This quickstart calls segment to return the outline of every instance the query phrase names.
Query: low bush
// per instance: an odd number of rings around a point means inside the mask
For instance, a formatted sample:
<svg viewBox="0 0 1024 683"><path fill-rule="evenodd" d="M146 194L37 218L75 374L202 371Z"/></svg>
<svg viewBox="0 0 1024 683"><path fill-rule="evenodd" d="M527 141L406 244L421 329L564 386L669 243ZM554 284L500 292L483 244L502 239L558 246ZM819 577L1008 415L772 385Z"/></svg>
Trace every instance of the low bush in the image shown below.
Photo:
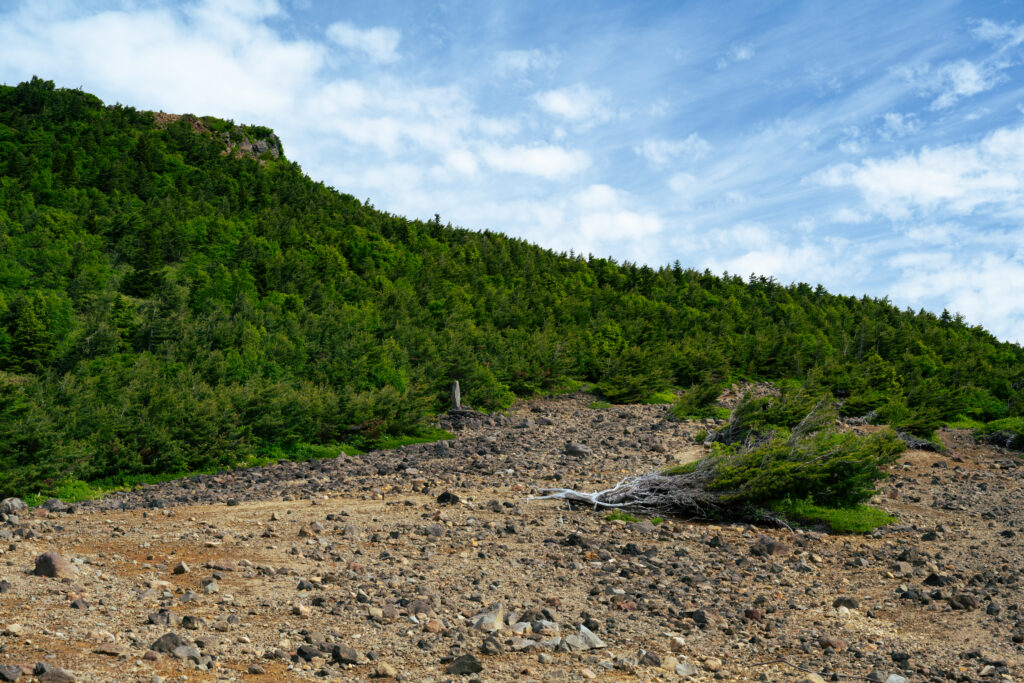
<svg viewBox="0 0 1024 683"><path fill-rule="evenodd" d="M976 429L974 433L978 440L1016 450L1024 450L1024 417L1011 417L992 421Z"/></svg>

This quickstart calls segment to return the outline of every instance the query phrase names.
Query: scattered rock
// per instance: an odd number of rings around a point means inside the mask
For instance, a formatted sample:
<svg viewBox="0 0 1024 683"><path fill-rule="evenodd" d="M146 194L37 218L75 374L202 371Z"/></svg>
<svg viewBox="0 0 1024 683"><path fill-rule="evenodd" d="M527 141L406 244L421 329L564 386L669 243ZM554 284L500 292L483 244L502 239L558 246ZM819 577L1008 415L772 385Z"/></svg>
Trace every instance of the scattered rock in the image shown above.
<svg viewBox="0 0 1024 683"><path fill-rule="evenodd" d="M445 671L450 674L457 675L468 675L478 673L483 670L483 666L475 656L471 654L466 654L456 658L445 667Z"/></svg>
<svg viewBox="0 0 1024 683"><path fill-rule="evenodd" d="M33 573L38 576L57 578L69 578L75 575L75 570L68 561L55 551L48 551L37 557Z"/></svg>

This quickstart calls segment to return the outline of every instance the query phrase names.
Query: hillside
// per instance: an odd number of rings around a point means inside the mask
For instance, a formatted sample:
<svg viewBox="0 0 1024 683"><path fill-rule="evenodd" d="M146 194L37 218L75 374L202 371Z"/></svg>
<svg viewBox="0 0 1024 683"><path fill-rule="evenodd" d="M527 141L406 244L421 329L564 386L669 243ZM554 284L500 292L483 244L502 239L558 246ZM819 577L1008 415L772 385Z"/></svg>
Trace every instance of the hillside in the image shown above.
<svg viewBox="0 0 1024 683"><path fill-rule="evenodd" d="M306 177L269 129L210 118L146 113L37 79L0 91L0 496L66 492L86 481L109 487L128 480L327 455L439 435L430 423L444 407L451 380L461 381L465 402L481 410L505 409L512 400L591 384L610 402L645 402L669 390L747 380L786 380L833 394L845 416L865 416L928 439L941 424L983 427L1010 443L1024 430L1024 351L948 313L901 311L885 300L833 295L819 287L666 266L659 269L590 256L558 254L502 235L394 216Z"/></svg>

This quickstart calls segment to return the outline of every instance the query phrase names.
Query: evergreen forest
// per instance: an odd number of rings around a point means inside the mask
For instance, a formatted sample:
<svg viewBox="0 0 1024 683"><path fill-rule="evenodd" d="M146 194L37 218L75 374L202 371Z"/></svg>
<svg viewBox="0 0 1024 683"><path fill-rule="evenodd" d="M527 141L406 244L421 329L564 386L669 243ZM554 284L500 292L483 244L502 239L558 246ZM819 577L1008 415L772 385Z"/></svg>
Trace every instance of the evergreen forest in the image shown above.
<svg viewBox="0 0 1024 683"><path fill-rule="evenodd" d="M676 412L696 413L726 384L745 380L782 382L815 395L830 393L843 416L863 416L928 441L941 425L966 426L1018 448L1024 446L1024 350L946 312L900 310L885 299L835 295L818 286L666 265L658 269L608 258L558 253L500 234L396 216L313 180L284 155L272 130L206 117L160 117L36 78L16 86L0 86L0 496L51 493L70 482L106 482L239 467L283 457L319 457L434 435L432 420L448 407L448 387L459 379L465 402L480 411L502 410L516 398L572 390L585 383L612 404L682 397Z"/></svg>

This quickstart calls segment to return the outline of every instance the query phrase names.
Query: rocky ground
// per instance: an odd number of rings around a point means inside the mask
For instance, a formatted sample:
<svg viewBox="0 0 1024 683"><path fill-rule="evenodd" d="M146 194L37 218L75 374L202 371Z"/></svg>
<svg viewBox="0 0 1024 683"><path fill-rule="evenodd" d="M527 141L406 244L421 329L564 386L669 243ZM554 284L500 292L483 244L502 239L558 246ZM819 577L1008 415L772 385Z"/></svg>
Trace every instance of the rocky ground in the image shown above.
<svg viewBox="0 0 1024 683"><path fill-rule="evenodd" d="M621 478L700 457L692 434L711 425L667 422L665 405L590 409L593 397L580 394L521 404L505 419L455 414L449 421L456 440L332 460L290 463L151 487L71 508L20 510L10 502L0 520L0 681L196 681L390 678L411 681L607 680L784 681L1018 681L1024 671L1024 481L1024 459L992 447L975 445L965 432L944 431L945 453L907 451L877 503L901 520L865 538L675 519L625 523L557 501L525 501L544 486L592 490L611 486Z"/></svg>

